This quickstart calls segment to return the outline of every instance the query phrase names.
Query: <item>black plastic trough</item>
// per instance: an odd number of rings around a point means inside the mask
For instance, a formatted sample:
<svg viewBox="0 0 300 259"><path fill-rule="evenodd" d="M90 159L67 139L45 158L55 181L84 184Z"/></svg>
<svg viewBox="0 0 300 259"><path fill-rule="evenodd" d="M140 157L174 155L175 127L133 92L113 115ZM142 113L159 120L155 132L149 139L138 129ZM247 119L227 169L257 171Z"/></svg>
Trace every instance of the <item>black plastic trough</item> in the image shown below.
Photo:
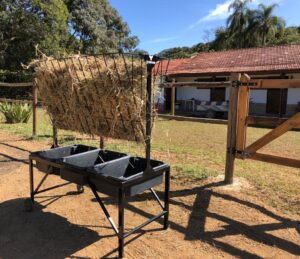
<svg viewBox="0 0 300 259"><path fill-rule="evenodd" d="M91 150L95 150L97 148L93 147L84 145L71 145L69 146L61 147L50 149L48 150L35 152L31 153L31 157L35 159L36 159L36 167L41 171L46 173L60 175L60 166L62 158L74 155L83 153Z"/></svg>
<svg viewBox="0 0 300 259"><path fill-rule="evenodd" d="M118 152L100 149L96 149L91 151L80 154L74 155L69 156L62 159L61 178L68 181L82 185L87 185L87 170L96 166L100 170L106 174L110 172L116 172L120 170L124 170L123 168L130 157L126 154ZM120 163L119 161L125 161Z"/></svg>
<svg viewBox="0 0 300 259"><path fill-rule="evenodd" d="M145 172L146 170L147 162L145 158L137 157L125 158L127 159L122 159L113 161L114 167L118 170L106 170L105 166L99 165L88 169L89 175L88 173L89 180L95 187L97 191L113 196L117 196L120 186L124 191L126 196L132 196L141 193L146 190L156 186L162 183L163 179L163 174L159 172L168 168L168 165L160 161L151 160L151 165L152 169L149 173Z"/></svg>

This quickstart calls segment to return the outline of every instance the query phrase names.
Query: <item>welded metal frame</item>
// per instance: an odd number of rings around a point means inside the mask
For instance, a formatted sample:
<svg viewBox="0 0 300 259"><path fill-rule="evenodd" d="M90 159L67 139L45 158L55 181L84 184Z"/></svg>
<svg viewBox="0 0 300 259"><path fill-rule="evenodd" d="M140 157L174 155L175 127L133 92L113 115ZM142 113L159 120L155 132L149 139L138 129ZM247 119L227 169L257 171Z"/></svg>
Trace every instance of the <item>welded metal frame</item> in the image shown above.
<svg viewBox="0 0 300 259"><path fill-rule="evenodd" d="M49 161L48 160L46 161L38 157L32 156L30 154L29 159L29 169L30 189L30 198L33 204L34 202L34 196L37 194L52 190L58 188L71 184L71 182L68 182L50 187L40 190L40 189L42 185L51 173L48 170L45 174L37 185L37 186L35 189L34 182L34 167L33 163L34 159L36 161L38 160L52 166L59 168L62 166L60 164Z"/></svg>
<svg viewBox="0 0 300 259"><path fill-rule="evenodd" d="M154 221L158 220L159 218L164 217L163 222L163 229L168 229L169 209L170 176L170 168L167 164L158 169L155 173L155 177L164 174L164 198L163 203L153 188L149 189L151 193L155 199L158 203L162 210L159 214L155 215L138 226L132 229L127 232L124 231L125 227L124 221L125 213L126 188L127 188L136 183L137 182L131 180L122 182L116 181L115 183L118 187L117 201L118 203L118 226L116 225L105 206L96 188L92 182L88 178L88 185L91 189L98 203L104 214L118 238L118 254L121 259L124 255L124 239L135 233ZM29 165L30 187L30 198L33 206L35 199L34 200L35 195L41 193L58 188L72 183L73 182L68 182L50 187L42 190L39 190L42 185L50 174L50 171L46 172L40 181L36 188L34 188L34 168L33 161L39 161L58 168L62 168L64 165L43 159L39 157L29 155ZM146 178L142 180L146 181L150 179ZM141 179L136 179L137 181L141 180Z"/></svg>
<svg viewBox="0 0 300 259"><path fill-rule="evenodd" d="M92 191L97 201L118 238L118 254L121 259L124 255L124 239L135 233L154 221L158 220L159 218L164 217L163 224L163 229L168 229L169 209L169 203L170 181L170 169L169 165L166 169L162 169L160 172L165 174L164 189L164 201L162 202L157 194L153 188L149 189L158 203L162 210L159 214L155 215L138 226L132 229L127 232L124 231L125 227L124 221L125 211L125 202L126 198L124 188L125 188L122 184L118 189L118 195L117 199L118 203L118 227L115 223L110 215L97 191L96 187L94 185L91 181L88 181L88 184Z"/></svg>

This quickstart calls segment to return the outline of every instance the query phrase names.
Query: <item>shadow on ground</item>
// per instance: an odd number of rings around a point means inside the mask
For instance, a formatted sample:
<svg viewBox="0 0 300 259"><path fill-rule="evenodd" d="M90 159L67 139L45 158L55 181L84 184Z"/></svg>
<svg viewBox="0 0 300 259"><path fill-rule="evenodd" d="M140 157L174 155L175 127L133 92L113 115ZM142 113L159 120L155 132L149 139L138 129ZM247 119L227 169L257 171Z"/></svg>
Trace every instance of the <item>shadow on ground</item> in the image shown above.
<svg viewBox="0 0 300 259"><path fill-rule="evenodd" d="M29 213L24 211L24 199L15 199L0 203L0 258L5 259L12 258L16 259L49 258L64 258L69 257L76 252L92 244L101 238L98 233L89 229L72 224L65 218L53 213L47 212L43 212L42 207L39 203L35 203L35 210Z"/></svg>
<svg viewBox="0 0 300 259"><path fill-rule="evenodd" d="M221 239L233 236L243 235L248 239L271 247L275 247L284 251L292 255L300 256L300 245L296 243L286 240L284 236L279 237L272 234L271 231L281 230L294 229L300 234L300 222L292 220L276 214L257 204L237 198L231 195L215 191L210 188L222 186L224 182L217 182L208 184L204 186L188 189L177 190L170 193L170 206L178 206L191 211L187 228L173 221L171 215L170 220L170 228L185 235L185 240L190 240L192 241L199 240L209 244L231 255L246 258L262 258L255 253L246 249L239 248L232 244ZM224 208L222 214L208 209L213 196L224 201L229 201L233 207L237 205L243 205L247 211L255 210L257 214L268 217L274 223L258 224L249 224L236 220L233 216L225 215L230 211L230 207ZM222 230L210 231L206 231L206 222L210 219L216 220L225 226ZM193 207L181 201L176 200L177 197L184 197L191 195L196 195ZM132 211L146 217L150 217L152 214L147 213L132 205L128 204L128 208ZM140 201L144 201L151 198L151 194L146 194L131 200ZM161 197L164 194L159 193Z"/></svg>

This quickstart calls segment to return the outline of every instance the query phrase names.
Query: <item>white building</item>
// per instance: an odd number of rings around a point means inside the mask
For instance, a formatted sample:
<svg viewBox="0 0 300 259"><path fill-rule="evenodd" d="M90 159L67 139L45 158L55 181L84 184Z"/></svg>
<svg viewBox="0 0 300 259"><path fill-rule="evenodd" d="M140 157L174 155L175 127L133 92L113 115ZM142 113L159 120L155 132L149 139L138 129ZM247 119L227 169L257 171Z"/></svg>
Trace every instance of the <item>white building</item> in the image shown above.
<svg viewBox="0 0 300 259"><path fill-rule="evenodd" d="M286 45L284 46L279 46L260 48L255 48L234 50L215 52L203 52L191 58L185 59L178 59L162 62L161 68L157 64L157 69L160 69L166 75L166 81L185 82L196 82L229 81L231 73L247 73L253 79L300 79L300 45ZM260 115L287 115L294 114L300 107L300 89L270 89L268 90L251 90L250 97L250 113ZM205 89L198 89L194 87L176 87L176 106L178 112L190 112L195 108L195 103L203 101L229 101L229 90L225 88ZM165 89L164 94L165 101L161 108L165 111L171 110L171 89Z"/></svg>

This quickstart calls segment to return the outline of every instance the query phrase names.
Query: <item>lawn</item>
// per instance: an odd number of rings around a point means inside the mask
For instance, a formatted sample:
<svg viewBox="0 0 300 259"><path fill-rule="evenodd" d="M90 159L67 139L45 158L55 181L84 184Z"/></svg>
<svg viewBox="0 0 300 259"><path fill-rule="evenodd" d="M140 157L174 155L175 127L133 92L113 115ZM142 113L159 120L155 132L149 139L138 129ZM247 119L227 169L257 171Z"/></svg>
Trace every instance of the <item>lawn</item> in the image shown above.
<svg viewBox="0 0 300 259"><path fill-rule="evenodd" d="M171 121L158 119L153 130L153 141L152 150L153 157L167 162L171 165L173 177L180 178L184 177L193 178L204 178L224 174L226 142L227 126L193 122L185 122ZM253 188L243 190L253 196L285 212L300 214L300 169L286 167L249 160L245 161L237 160L236 165L235 176L246 178ZM295 158L299 158L300 152L300 132L293 131L288 133L283 136L264 148L264 151L273 154L282 155ZM110 149L122 151L138 155L144 155L144 146L140 144L120 140L106 139L106 147ZM48 141L50 146L52 132L52 127L49 118L41 108L38 112L38 138L42 141ZM98 146L100 141L85 136L66 131L59 131L59 143L63 145L71 143L83 143ZM32 125L31 121L27 124L10 124L0 123L0 130L11 132L9 133L20 135L26 138L31 138ZM248 128L248 144L265 134L269 129L254 128Z"/></svg>

